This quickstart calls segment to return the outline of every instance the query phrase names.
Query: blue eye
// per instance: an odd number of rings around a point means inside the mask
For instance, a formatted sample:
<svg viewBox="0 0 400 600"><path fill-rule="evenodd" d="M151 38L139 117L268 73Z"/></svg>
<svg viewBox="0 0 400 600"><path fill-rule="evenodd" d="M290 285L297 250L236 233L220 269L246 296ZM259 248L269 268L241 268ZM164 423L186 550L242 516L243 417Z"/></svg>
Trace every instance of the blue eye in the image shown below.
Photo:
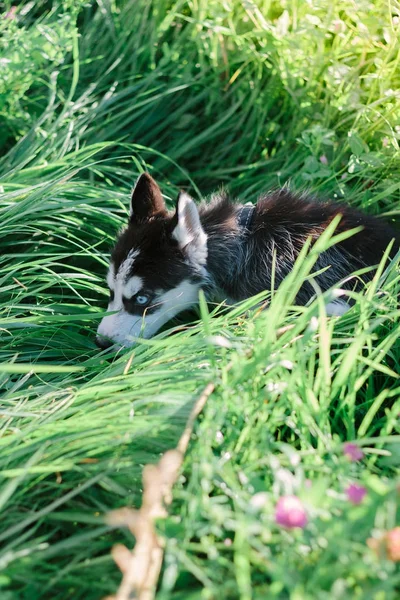
<svg viewBox="0 0 400 600"><path fill-rule="evenodd" d="M149 299L149 297L144 295L137 295L135 301L136 299L136 303L140 305L144 305L148 303Z"/></svg>

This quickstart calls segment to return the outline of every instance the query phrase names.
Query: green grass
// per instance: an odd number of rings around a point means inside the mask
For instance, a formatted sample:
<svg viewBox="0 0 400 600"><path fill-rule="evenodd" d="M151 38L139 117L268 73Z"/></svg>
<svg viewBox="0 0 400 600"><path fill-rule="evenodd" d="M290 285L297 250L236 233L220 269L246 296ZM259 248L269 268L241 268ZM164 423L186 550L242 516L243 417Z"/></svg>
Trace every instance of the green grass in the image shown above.
<svg viewBox="0 0 400 600"><path fill-rule="evenodd" d="M262 314L254 310L255 299L227 312L211 305L171 335L165 333L118 354L97 351L93 335L106 303L105 277L108 253L117 230L126 220L130 185L145 167L158 178L171 205L180 186L198 198L223 185L246 201L273 187L285 184L349 203L394 221L400 216L400 90L399 6L382 0L366 2L279 0L80 1L20 3L15 14L6 0L0 25L0 186L0 309L1 360L0 449L0 600L97 599L115 592L121 577L109 553L114 543L135 544L130 532L109 527L103 517L112 508L140 504L142 467L176 444L193 403L210 380L217 385L197 425L167 519L158 524L166 539L165 559L157 597L163 600L206 598L315 600L354 598L385 600L400 597L399 565L369 548L367 539L399 526L400 403L399 286L398 261L383 264L374 281L357 299L351 311L340 319L327 319L322 300L304 308L293 306L295 294L315 257L302 261ZM278 497L291 492L302 498L310 521L305 529L282 530L273 519ZM344 490L351 481L364 484L368 493L359 507L348 502ZM366 456L356 464L345 460L342 443L357 440Z"/></svg>

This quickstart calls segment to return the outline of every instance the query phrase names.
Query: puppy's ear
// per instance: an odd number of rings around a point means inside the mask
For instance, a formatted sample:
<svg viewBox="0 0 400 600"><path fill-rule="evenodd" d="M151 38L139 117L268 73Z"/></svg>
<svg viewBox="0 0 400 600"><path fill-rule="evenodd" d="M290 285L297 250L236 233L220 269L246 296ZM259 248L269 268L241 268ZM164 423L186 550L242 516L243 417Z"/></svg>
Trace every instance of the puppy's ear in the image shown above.
<svg viewBox="0 0 400 600"><path fill-rule="evenodd" d="M172 237L178 242L179 246L192 262L204 266L207 258L207 236L202 227L198 210L196 204L189 195L182 191L178 196L175 220L176 224L172 233Z"/></svg>
<svg viewBox="0 0 400 600"><path fill-rule="evenodd" d="M130 222L144 222L156 214L161 213L166 211L165 204L159 187L152 177L147 173L143 173L138 179L133 190L131 198Z"/></svg>

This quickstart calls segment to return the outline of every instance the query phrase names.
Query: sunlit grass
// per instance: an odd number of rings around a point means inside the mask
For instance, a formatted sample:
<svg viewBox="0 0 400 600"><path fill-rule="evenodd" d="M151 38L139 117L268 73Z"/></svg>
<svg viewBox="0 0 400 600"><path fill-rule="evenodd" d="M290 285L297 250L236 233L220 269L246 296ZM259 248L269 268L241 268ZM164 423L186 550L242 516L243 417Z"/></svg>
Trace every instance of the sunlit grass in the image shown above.
<svg viewBox="0 0 400 600"><path fill-rule="evenodd" d="M366 540L398 526L398 491L400 387L398 261L384 262L369 288L354 296L354 307L340 319L326 318L324 298L306 307L293 307L296 291L310 271L313 256L300 263L263 312L254 299L229 311L212 305L175 325L174 336L166 332L127 351L101 352L94 345L94 332L106 305L105 277L108 254L117 231L126 221L130 188L140 171L148 168L159 180L170 207L182 186L198 199L223 185L246 202L273 187L284 184L358 206L394 222L399 215L399 11L385 2L276 2L129 1L101 2L26 3L1 20L0 133L1 236L0 313L1 348L0 461L0 598L6 600L45 598L97 599L115 592L120 576L109 551L114 543L135 544L130 533L107 527L102 516L113 507L141 504L141 467L175 445L194 401L210 380L216 385L194 435L168 518L158 526L166 537L165 561L158 596L166 598L373 598L398 598L400 577L394 561L376 557ZM290 493L302 498L310 521L305 530L281 530L273 520L278 497ZM344 490L351 481L365 485L368 494L360 507L349 504ZM366 457L350 464L342 453L344 441L358 441Z"/></svg>

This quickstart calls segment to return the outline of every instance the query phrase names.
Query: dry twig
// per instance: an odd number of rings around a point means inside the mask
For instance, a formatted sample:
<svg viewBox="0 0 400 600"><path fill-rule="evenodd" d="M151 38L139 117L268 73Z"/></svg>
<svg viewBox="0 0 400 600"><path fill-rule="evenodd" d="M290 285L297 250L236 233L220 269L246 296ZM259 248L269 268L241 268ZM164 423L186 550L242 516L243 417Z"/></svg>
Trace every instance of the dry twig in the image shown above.
<svg viewBox="0 0 400 600"><path fill-rule="evenodd" d="M193 407L176 449L167 451L156 465L151 464L146 465L143 471L143 499L141 508L137 510L126 508L110 512L106 521L113 526L127 526L132 532L136 539L136 545L132 551L122 545L115 545L111 554L122 573L122 581L118 590L114 596L110 596L105 600L153 600L163 558L163 540L157 535L155 527L155 520L166 516L166 507L172 500L172 488L177 479L181 465L189 443L195 421L205 405L214 388L214 383L209 383L205 388Z"/></svg>

